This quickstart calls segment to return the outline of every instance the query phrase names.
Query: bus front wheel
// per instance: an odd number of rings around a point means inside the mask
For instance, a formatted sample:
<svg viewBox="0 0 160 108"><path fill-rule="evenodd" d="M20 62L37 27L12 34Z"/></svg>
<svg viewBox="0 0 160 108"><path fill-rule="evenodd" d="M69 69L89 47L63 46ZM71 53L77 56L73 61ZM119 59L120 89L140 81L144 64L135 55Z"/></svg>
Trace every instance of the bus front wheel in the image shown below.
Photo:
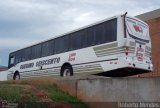
<svg viewBox="0 0 160 108"><path fill-rule="evenodd" d="M61 76L64 77L69 76L73 76L73 70L71 66L69 65L64 66L62 67Z"/></svg>
<svg viewBox="0 0 160 108"><path fill-rule="evenodd" d="M20 76L18 72L17 71L14 75L13 79L16 80L20 80Z"/></svg>

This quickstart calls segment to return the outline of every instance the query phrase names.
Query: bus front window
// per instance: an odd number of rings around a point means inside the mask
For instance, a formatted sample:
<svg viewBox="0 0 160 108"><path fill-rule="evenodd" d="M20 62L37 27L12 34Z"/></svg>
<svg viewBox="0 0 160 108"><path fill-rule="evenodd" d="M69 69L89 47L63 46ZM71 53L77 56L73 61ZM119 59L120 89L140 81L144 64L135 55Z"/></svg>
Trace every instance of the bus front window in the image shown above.
<svg viewBox="0 0 160 108"><path fill-rule="evenodd" d="M15 56L10 56L9 64L9 68L12 68L10 67L14 66L15 60Z"/></svg>

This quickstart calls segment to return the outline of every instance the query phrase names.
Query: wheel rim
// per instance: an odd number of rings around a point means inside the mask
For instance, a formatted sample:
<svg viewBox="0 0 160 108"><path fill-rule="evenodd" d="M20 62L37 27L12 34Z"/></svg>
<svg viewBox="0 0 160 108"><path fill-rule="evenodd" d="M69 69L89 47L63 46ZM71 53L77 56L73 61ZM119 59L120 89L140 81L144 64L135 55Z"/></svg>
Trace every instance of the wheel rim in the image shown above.
<svg viewBox="0 0 160 108"><path fill-rule="evenodd" d="M15 77L15 80L19 80L19 76L17 74Z"/></svg>
<svg viewBox="0 0 160 108"><path fill-rule="evenodd" d="M71 73L69 69L65 69L63 74L64 78L66 76L70 76L70 72Z"/></svg>

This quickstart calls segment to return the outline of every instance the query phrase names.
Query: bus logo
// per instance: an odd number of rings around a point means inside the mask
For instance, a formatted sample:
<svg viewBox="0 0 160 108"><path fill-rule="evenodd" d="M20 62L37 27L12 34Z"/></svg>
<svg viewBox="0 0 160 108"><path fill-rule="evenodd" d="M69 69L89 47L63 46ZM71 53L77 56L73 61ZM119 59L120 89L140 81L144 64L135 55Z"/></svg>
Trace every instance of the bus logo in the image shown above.
<svg viewBox="0 0 160 108"><path fill-rule="evenodd" d="M143 32L143 31L141 27L137 25L133 25L134 28L136 32L144 33Z"/></svg>
<svg viewBox="0 0 160 108"><path fill-rule="evenodd" d="M68 61L75 61L75 59L76 53L71 53L70 55L69 53L69 57Z"/></svg>

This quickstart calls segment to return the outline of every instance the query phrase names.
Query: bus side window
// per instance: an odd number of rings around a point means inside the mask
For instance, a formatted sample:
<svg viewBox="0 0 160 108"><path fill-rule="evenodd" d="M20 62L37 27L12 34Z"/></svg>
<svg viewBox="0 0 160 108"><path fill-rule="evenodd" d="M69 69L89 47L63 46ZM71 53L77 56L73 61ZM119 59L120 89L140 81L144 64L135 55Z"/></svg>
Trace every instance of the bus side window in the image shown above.
<svg viewBox="0 0 160 108"><path fill-rule="evenodd" d="M95 45L98 45L104 43L103 40L104 42L103 36L104 38L104 23L102 23L100 24L96 26L95 26L94 30L95 32L94 37L95 35L95 39L94 42L95 40Z"/></svg>
<svg viewBox="0 0 160 108"><path fill-rule="evenodd" d="M21 51L22 55L21 53L22 57L22 60L21 58L22 63L24 61L30 60L31 58L31 47L27 48L26 48Z"/></svg>
<svg viewBox="0 0 160 108"><path fill-rule="evenodd" d="M22 61L22 51L18 51L17 53L16 51L15 63L16 64Z"/></svg>
<svg viewBox="0 0 160 108"><path fill-rule="evenodd" d="M31 51L31 59L36 59L41 57L41 44L36 45L32 46Z"/></svg>
<svg viewBox="0 0 160 108"><path fill-rule="evenodd" d="M105 33L104 42L112 42L117 40L117 19L112 19L112 20L105 22L104 28L105 32L104 30Z"/></svg>
<svg viewBox="0 0 160 108"><path fill-rule="evenodd" d="M94 39L95 41L94 34L95 34L94 31L94 27L89 27L91 28L87 28L87 35L86 33L87 37L87 47L93 46L95 43Z"/></svg>
<svg viewBox="0 0 160 108"><path fill-rule="evenodd" d="M49 56L54 54L54 40L52 40L42 43L42 57L44 57Z"/></svg>

